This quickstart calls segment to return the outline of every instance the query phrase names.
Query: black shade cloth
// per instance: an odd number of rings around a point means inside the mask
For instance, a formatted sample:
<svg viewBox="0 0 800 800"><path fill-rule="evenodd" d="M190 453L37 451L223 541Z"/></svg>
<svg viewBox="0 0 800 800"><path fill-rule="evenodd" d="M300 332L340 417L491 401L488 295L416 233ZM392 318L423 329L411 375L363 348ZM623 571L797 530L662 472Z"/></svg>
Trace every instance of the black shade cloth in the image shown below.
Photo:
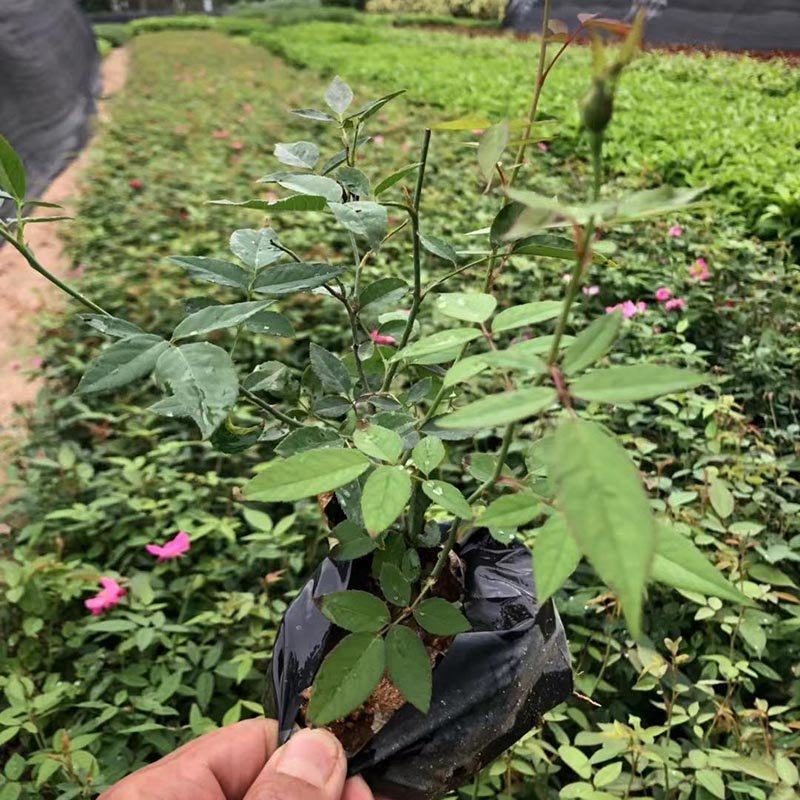
<svg viewBox="0 0 800 800"><path fill-rule="evenodd" d="M633 9L640 5L647 9L649 18L646 35L647 41L658 44L701 45L727 49L769 51L800 51L800 0L641 0L638 4L627 0L553 0L553 16L573 26L578 14L593 13L619 19L630 18ZM540 29L542 0L509 0L504 25L520 32L532 32Z"/></svg>
<svg viewBox="0 0 800 800"><path fill-rule="evenodd" d="M485 531L477 531L457 548L464 567L464 611L472 625L472 631L458 635L434 670L431 708L426 715L407 704L400 708L368 744L350 760L350 774L362 774L377 793L393 800L433 800L460 786L538 723L544 713L565 699L573 689L570 658L564 629L551 600L540 607L536 599L530 552L521 543L500 544ZM325 560L286 612L277 637L267 685L266 712L279 720L281 743L290 736L302 701L301 692L311 684L324 656L332 626L314 602L326 594L349 587L365 564Z"/></svg>

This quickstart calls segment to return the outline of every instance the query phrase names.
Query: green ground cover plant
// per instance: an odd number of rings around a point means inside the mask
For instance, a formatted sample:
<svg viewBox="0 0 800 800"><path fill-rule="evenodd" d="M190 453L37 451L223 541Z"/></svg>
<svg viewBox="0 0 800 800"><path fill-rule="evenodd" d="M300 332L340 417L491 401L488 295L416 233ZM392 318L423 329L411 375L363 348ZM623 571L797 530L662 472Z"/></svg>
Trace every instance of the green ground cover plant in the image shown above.
<svg viewBox="0 0 800 800"><path fill-rule="evenodd" d="M690 590L682 596L652 586L645 607L645 642L631 640L614 603L588 565L581 565L558 596L574 651L578 688L595 702L575 700L552 714L542 736L531 737L486 771L474 789L476 796L658 797L792 797L797 780L797 513L795 388L797 310L790 293L798 278L788 252L746 237L736 219L709 205L662 222L629 224L604 232L605 260L592 265L574 318L575 332L618 303L629 316L611 363L622 365L669 356L682 366L725 375L717 391L690 392L646 406L590 404L588 416L615 431L638 462L657 513L671 519L758 607L747 608ZM4 767L3 797L80 796L218 723L258 711L264 664L284 604L325 549L325 532L313 503L267 507L233 501L258 456L223 454L188 434L185 424L145 413L160 393L141 388L99 403L69 394L101 344L74 320L57 318L43 350L51 383L15 469L25 492L10 506L2 572L7 605L3 611ZM119 103L91 175L94 187L71 234L76 263L87 265L79 287L115 313L134 308L132 320L146 330L171 330L186 313L175 293L190 286L166 258L178 252L223 257L230 220L203 202L264 175L275 143L306 138L309 130L283 113L320 94L317 73L291 70L241 42L208 33L171 33L136 38L129 103ZM489 224L496 208L476 167L471 133L434 137L424 198L431 233L467 251L475 240L463 234ZM326 303L285 300L278 310L299 322L294 339L242 338L237 357L254 367L269 354L297 368L306 362L310 336L329 351L347 347L339 314ZM573 198L588 176L586 144L563 135L532 153L536 189ZM496 279L502 309L538 297L556 302L563 296L562 261L524 254ZM419 146L404 109L387 106L373 120L379 136L365 152L370 171L386 174ZM281 238L303 252L349 253L346 232L291 223L281 227ZM125 601L106 617L89 621L81 602L108 572L127 577ZM409 241L397 236L383 247L363 278L408 277ZM190 531L193 545L184 559L154 566L143 546L180 530ZM509 449L509 468L536 474L544 468L532 425ZM488 434L455 456L474 465L463 478L467 494L485 479L481 465L501 444ZM447 272L446 264L433 258L420 264L425 284ZM420 107L414 113L421 125L443 120L442 108ZM614 193L642 179L619 163ZM381 79L362 76L361 97L383 90ZM465 190L443 210L448 186L456 180ZM626 130L632 110L620 103L615 124ZM258 225L259 212L247 210L240 219ZM212 340L230 346L230 334L219 333ZM426 327L442 318L422 312ZM482 112L493 122L493 99Z"/></svg>

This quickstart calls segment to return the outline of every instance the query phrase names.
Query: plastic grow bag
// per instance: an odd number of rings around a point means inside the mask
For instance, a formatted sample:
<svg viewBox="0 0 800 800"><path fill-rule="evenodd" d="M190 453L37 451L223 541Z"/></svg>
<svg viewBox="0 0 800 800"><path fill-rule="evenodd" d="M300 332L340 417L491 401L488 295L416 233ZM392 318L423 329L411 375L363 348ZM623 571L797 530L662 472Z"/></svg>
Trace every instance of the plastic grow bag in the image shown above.
<svg viewBox="0 0 800 800"><path fill-rule="evenodd" d="M572 690L572 675L565 631L551 600L540 607L536 599L530 551L520 543L500 544L484 531L476 531L456 548L464 567L464 611L474 629L458 635L434 670L432 703L427 715L407 704L398 710L368 744L350 760L350 774L362 774L374 791L392 800L433 800L460 786L538 723L544 713L565 699ZM327 641L333 627L314 602L326 594L350 587L369 559L340 563L326 559L286 612L277 636L267 683L266 712L279 721L281 744L290 737L303 699L300 694L311 685L326 652Z"/></svg>

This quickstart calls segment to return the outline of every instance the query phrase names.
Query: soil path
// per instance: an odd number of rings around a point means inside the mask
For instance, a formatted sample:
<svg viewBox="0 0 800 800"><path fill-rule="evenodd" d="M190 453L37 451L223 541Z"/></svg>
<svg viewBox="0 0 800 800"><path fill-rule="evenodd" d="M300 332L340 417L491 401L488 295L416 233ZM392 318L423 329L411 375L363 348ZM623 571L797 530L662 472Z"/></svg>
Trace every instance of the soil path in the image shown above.
<svg viewBox="0 0 800 800"><path fill-rule="evenodd" d="M6 244L0 251L0 378L0 433L21 433L20 423L14 407L33 403L41 383L36 377L38 365L36 350L40 315L60 308L63 304L63 294L32 270L18 253ZM30 225L26 232L29 245L41 262L62 279L69 279L70 263L63 251L58 231L59 222ZM44 200L64 205L66 215L74 215L81 174L89 160L88 145L75 160L54 181L43 196ZM102 66L102 97L98 110L100 123L108 119L104 101L123 87L127 74L129 57L126 48L117 48L104 59ZM52 209L38 209L38 215L53 214Z"/></svg>

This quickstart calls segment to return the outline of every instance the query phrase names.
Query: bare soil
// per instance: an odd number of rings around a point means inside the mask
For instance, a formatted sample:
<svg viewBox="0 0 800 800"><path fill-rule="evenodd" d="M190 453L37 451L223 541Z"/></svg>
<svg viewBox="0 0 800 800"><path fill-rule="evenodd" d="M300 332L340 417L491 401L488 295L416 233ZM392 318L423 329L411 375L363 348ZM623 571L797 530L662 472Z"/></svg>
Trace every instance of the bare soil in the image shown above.
<svg viewBox="0 0 800 800"><path fill-rule="evenodd" d="M25 429L18 410L32 404L41 386L40 363L36 348L43 315L59 310L64 306L64 297L59 290L33 271L16 251L6 244L0 251L0 283L2 290L0 305L0 436L15 438L23 434ZM26 231L29 245L41 262L62 279L69 281L71 264L63 250L58 227L69 222L31 224ZM63 205L66 215L74 215L80 187L80 177L89 159L88 146L49 187L42 199ZM101 123L107 119L106 100L123 87L128 71L128 53L123 47L112 51L102 63L103 95L97 111ZM55 213L52 209L43 208L36 211L34 215L45 216Z"/></svg>

